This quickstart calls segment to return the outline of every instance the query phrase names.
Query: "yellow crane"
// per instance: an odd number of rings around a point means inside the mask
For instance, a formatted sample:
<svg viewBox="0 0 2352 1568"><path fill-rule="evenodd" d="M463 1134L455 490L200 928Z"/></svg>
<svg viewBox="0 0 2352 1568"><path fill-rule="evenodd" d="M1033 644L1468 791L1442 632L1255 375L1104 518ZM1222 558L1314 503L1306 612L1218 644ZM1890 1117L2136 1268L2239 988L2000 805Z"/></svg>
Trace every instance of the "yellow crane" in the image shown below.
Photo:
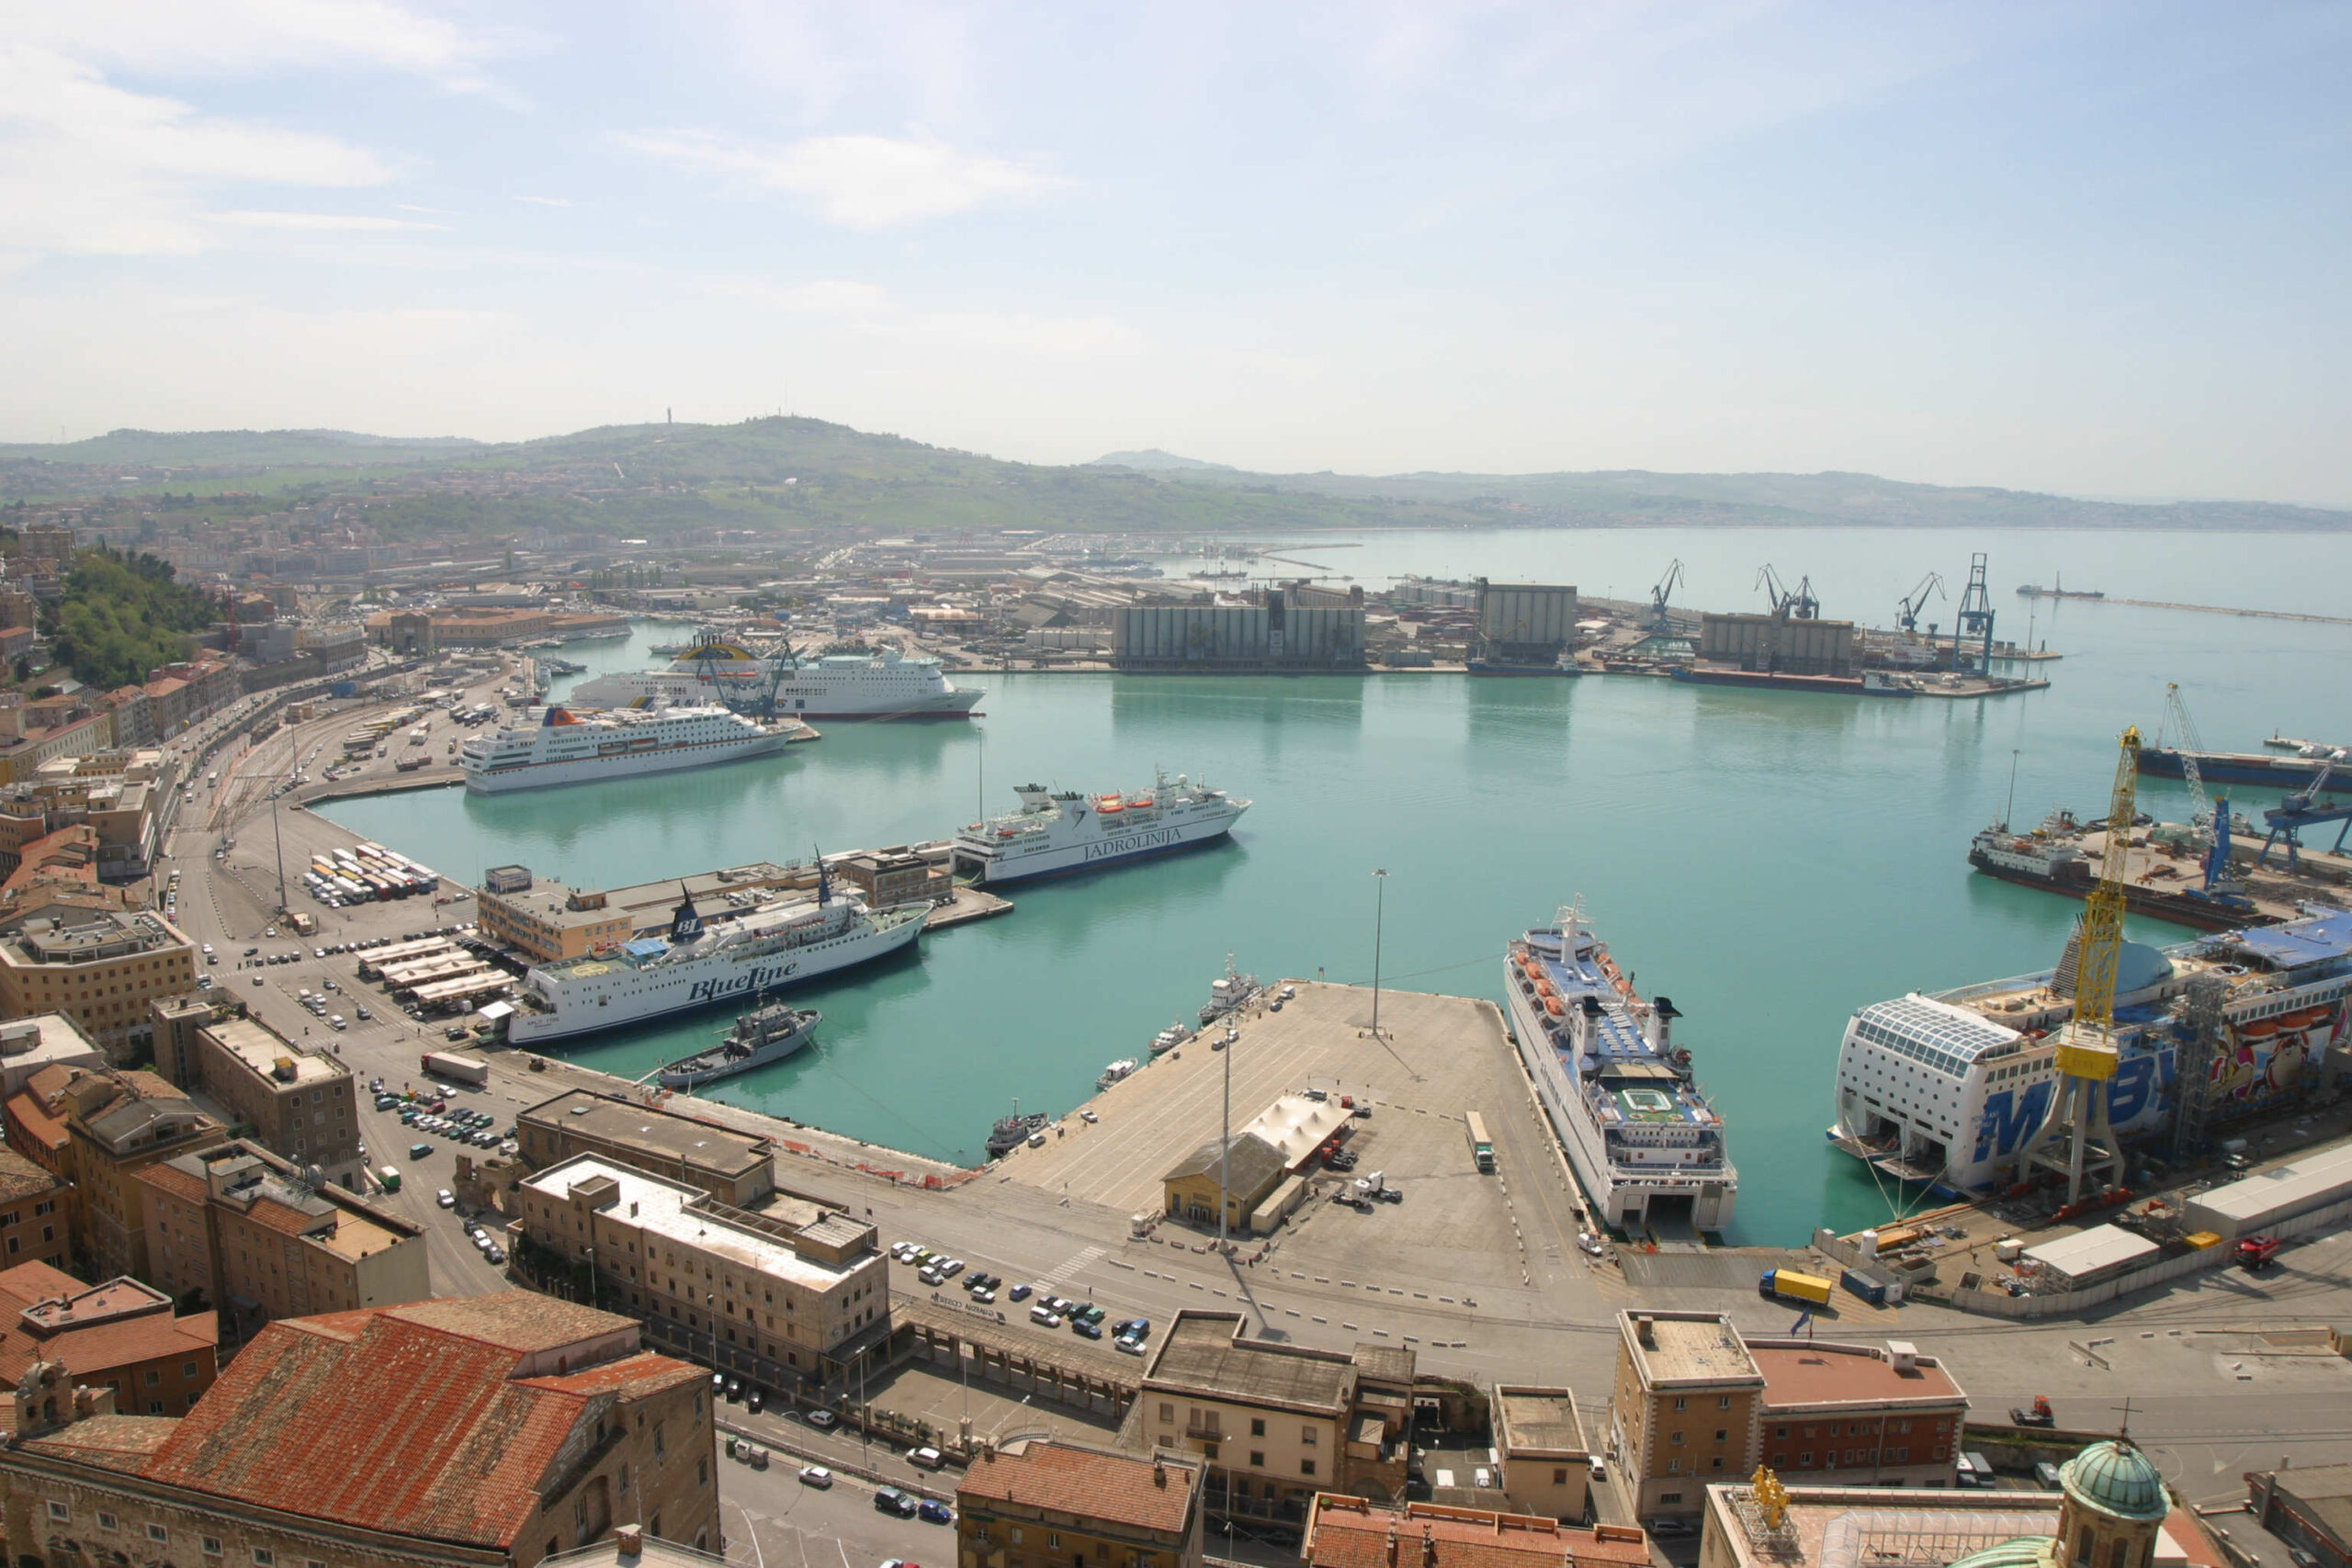
<svg viewBox="0 0 2352 1568"><path fill-rule="evenodd" d="M2111 1188L2120 1180L2121 1162L2108 1116L2108 1085L2117 1072L2120 1055L2114 1038L2114 1008L2123 940L2129 836L2135 808L2141 737L2135 726L2122 733L2098 881L2087 899L2075 946L2075 1003L2072 1017L2058 1032L2054 1065L2058 1077L2046 1116L2020 1150L2020 1173L2040 1166L2065 1173L2068 1207L2080 1202L2087 1179ZM2063 1139L2064 1152L2047 1147Z"/></svg>

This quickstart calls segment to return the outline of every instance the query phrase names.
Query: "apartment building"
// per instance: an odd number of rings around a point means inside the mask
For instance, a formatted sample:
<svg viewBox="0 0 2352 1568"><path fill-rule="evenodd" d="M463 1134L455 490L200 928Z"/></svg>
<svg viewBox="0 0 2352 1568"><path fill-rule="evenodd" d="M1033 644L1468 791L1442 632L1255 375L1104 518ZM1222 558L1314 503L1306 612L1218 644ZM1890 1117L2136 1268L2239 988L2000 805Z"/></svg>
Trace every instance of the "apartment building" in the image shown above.
<svg viewBox="0 0 2352 1568"><path fill-rule="evenodd" d="M171 1296L141 1281L122 1277L92 1286L48 1264L34 1262L0 1270L0 1382L14 1384L37 1362L64 1364L77 1383L113 1390L118 1411L155 1416L184 1415L217 1377L217 1328L211 1312L178 1314Z"/></svg>
<svg viewBox="0 0 2352 1568"><path fill-rule="evenodd" d="M67 1017L53 1013L0 1022L0 1100L17 1094L43 1066L61 1066L69 1068L93 1069L106 1066L104 1055Z"/></svg>
<svg viewBox="0 0 2352 1568"><path fill-rule="evenodd" d="M1186 1309L1169 1325L1146 1369L1137 1400L1136 1433L1144 1445L1200 1455L1207 1462L1206 1500L1209 1514L1301 1523L1317 1491L1334 1490L1388 1498L1401 1498L1409 1450L1415 1357L1412 1351L1363 1343L1348 1353L1247 1338L1242 1314Z"/></svg>
<svg viewBox="0 0 2352 1568"><path fill-rule="evenodd" d="M141 1169L185 1153L212 1146L226 1137L222 1125L183 1093L152 1073L132 1069L74 1074L51 1100L51 1113L62 1122L66 1136L65 1167L75 1187L79 1255L95 1277L149 1276ZM44 1075L37 1075L28 1092L39 1088Z"/></svg>
<svg viewBox="0 0 2352 1568"><path fill-rule="evenodd" d="M1590 1483L1590 1453L1571 1391L1566 1387L1502 1384L1496 1386L1491 1407L1500 1486L1510 1507L1518 1513L1580 1522L1587 1515Z"/></svg>
<svg viewBox="0 0 2352 1568"><path fill-rule="evenodd" d="M232 1344L250 1340L270 1321L421 1301L431 1296L425 1227L335 1184L312 1184L302 1168L251 1141L240 1140L150 1165L141 1171L150 1280L178 1300L202 1299L219 1313L223 1334Z"/></svg>
<svg viewBox="0 0 2352 1568"><path fill-rule="evenodd" d="M1326 1492L1312 1499L1299 1553L1307 1568L1646 1568L1651 1562L1645 1532L1636 1528L1601 1525L1588 1529L1571 1528L1552 1517L1421 1502L1393 1506Z"/></svg>
<svg viewBox="0 0 2352 1568"><path fill-rule="evenodd" d="M522 1291L275 1322L245 1348L185 1416L122 1416L113 1391L84 1386L56 1360L31 1365L13 1390L14 1437L0 1451L0 1516L11 1562L160 1562L279 1568L524 1568L603 1540L624 1526L713 1552L720 1548L715 1430L707 1371L643 1348L631 1320Z"/></svg>
<svg viewBox="0 0 2352 1568"><path fill-rule="evenodd" d="M71 1185L15 1149L0 1149L0 1268L40 1263L62 1269L71 1260L73 1247L73 1194Z"/></svg>
<svg viewBox="0 0 2352 1568"><path fill-rule="evenodd" d="M156 912L77 911L54 912L28 919L0 938L0 1012L11 1017L62 1013L116 1062L127 1061L150 1037L149 1004L154 999L196 989L196 944Z"/></svg>
<svg viewBox="0 0 2352 1568"><path fill-rule="evenodd" d="M640 1314L653 1341L770 1387L836 1376L888 1339L891 1325L887 1261L876 1248L873 1224L811 1204L755 1213L723 1202L694 1186L640 1170L603 1154L581 1154L517 1185L514 1232L573 1262L594 1268L602 1302Z"/></svg>
<svg viewBox="0 0 2352 1568"><path fill-rule="evenodd" d="M1742 1338L1725 1316L1702 1312L1620 1312L1620 1355L1609 1438L1627 1484L1639 1486L1638 1516L1698 1514L1708 1484L1749 1475L1758 1466L1836 1484L1951 1486L1968 1397L1939 1362L1902 1340L1876 1346L1781 1337Z"/></svg>
<svg viewBox="0 0 2352 1568"><path fill-rule="evenodd" d="M1204 1552L1203 1462L1196 1458L1162 1452L1142 1457L1071 1442L1037 1440L1003 1450L984 1447L957 1485L956 1498L957 1568L1200 1568Z"/></svg>
<svg viewBox="0 0 2352 1568"><path fill-rule="evenodd" d="M516 1118L516 1137L521 1157L536 1169L555 1166L583 1154L594 1154L692 1187L731 1207L754 1210L774 1196L774 1143L694 1117L617 1097L577 1089L524 1110Z"/></svg>
<svg viewBox="0 0 2352 1568"><path fill-rule="evenodd" d="M328 1181L356 1190L363 1185L356 1082L349 1069L333 1054L288 1040L261 1021L246 1015L242 1001L192 997L162 999L151 1009L157 1072L174 1084L202 1092L270 1151L299 1165L318 1167Z"/></svg>

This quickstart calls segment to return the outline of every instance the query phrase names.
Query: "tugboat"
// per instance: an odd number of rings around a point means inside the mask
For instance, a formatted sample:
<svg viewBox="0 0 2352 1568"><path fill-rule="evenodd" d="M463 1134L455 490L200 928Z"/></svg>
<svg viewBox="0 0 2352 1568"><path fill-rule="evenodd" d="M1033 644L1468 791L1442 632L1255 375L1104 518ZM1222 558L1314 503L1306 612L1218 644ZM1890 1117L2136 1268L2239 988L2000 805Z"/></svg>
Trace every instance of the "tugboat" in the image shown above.
<svg viewBox="0 0 2352 1568"><path fill-rule="evenodd" d="M1228 953L1227 973L1212 983L1212 999L1200 1010L1199 1018L1201 1024L1205 1025L1238 1009L1263 988L1257 977L1237 972L1232 955Z"/></svg>
<svg viewBox="0 0 2352 1568"><path fill-rule="evenodd" d="M671 1063L659 1069L658 1080L664 1089L690 1089L787 1058L810 1043L810 1032L822 1016L813 1010L796 1010L777 1002L741 1015L719 1045Z"/></svg>
<svg viewBox="0 0 2352 1568"><path fill-rule="evenodd" d="M1013 1102L1013 1114L997 1120L986 1143L986 1152L990 1160L1001 1158L1046 1127L1051 1118L1045 1112L1033 1112L1024 1116L1019 1111L1017 1098Z"/></svg>

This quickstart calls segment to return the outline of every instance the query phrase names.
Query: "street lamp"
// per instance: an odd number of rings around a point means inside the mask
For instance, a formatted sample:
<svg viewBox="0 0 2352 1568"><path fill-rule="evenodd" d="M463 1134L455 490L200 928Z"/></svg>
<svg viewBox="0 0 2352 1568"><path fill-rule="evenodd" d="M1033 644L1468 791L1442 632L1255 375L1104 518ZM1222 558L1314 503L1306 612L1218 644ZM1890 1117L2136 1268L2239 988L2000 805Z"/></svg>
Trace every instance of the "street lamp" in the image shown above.
<svg viewBox="0 0 2352 1568"><path fill-rule="evenodd" d="M1385 919L1385 882L1388 874L1384 867L1374 871L1376 895L1374 965L1373 980L1373 1004L1371 1032L1376 1041L1380 1035L1378 1018L1380 993L1381 957Z"/></svg>

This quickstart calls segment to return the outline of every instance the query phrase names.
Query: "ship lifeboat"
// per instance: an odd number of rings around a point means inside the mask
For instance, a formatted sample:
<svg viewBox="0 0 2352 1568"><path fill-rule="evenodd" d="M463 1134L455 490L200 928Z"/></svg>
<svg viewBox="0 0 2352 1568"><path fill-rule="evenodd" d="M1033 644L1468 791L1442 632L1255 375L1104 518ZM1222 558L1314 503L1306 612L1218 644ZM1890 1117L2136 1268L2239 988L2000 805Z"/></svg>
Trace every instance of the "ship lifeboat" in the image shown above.
<svg viewBox="0 0 2352 1568"><path fill-rule="evenodd" d="M1017 829L1009 827L998 829L997 835L1001 840L1009 840L1016 836Z"/></svg>
<svg viewBox="0 0 2352 1568"><path fill-rule="evenodd" d="M1095 807L1099 815L1107 815L1117 814L1124 811L1125 807L1120 796L1115 795L1099 797Z"/></svg>
<svg viewBox="0 0 2352 1568"><path fill-rule="evenodd" d="M2279 1027L2279 1021L2274 1018L2256 1021L2242 1025L2237 1032L2242 1039L2260 1039L2267 1038L2276 1033Z"/></svg>
<svg viewBox="0 0 2352 1568"><path fill-rule="evenodd" d="M1545 1000L1545 1011L1554 1018L1563 1017L1565 1013L1564 1006L1556 996L1548 996Z"/></svg>
<svg viewBox="0 0 2352 1568"><path fill-rule="evenodd" d="M1150 796L1145 796L1126 802L1126 809L1140 810L1155 807L1155 799Z"/></svg>
<svg viewBox="0 0 2352 1568"><path fill-rule="evenodd" d="M2299 1010L2285 1016L2280 1021L2283 1027L2293 1030L2302 1030L2319 1022L2326 1017L2327 1010L2324 1008L2311 1008Z"/></svg>

